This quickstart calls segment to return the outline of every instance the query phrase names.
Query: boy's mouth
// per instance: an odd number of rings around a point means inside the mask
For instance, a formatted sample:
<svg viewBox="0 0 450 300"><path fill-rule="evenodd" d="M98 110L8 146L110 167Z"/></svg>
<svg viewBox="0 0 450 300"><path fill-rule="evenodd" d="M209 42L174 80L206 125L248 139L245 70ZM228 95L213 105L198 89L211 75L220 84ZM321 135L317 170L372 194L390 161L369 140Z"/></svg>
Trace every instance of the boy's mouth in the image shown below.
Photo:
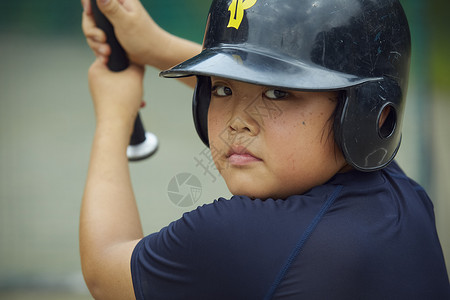
<svg viewBox="0 0 450 300"><path fill-rule="evenodd" d="M252 163L256 162L261 161L263 161L248 150L248 149L243 146L240 146L236 145L231 147L226 156L228 163L232 165L239 166L243 166Z"/></svg>

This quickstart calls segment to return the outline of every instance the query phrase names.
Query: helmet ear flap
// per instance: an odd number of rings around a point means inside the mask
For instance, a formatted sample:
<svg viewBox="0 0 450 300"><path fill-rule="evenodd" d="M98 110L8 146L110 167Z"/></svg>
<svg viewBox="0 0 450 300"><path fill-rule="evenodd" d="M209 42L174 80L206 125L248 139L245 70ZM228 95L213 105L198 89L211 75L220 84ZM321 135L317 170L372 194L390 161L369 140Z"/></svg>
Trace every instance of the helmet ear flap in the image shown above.
<svg viewBox="0 0 450 300"><path fill-rule="evenodd" d="M364 171L373 171L387 166L394 158L399 148L401 141L401 127L403 111L403 96L400 87L393 81L385 78L381 81L365 83L365 84L348 89L345 94L343 101L342 111L337 113L335 121L335 139L340 147L347 162L357 169Z"/></svg>
<svg viewBox="0 0 450 300"><path fill-rule="evenodd" d="M197 76L197 83L194 91L193 98L192 106L194 122L196 130L200 138L205 145L209 148L208 127L207 125L208 121L208 112L210 103L211 91L211 81L210 77L202 76Z"/></svg>

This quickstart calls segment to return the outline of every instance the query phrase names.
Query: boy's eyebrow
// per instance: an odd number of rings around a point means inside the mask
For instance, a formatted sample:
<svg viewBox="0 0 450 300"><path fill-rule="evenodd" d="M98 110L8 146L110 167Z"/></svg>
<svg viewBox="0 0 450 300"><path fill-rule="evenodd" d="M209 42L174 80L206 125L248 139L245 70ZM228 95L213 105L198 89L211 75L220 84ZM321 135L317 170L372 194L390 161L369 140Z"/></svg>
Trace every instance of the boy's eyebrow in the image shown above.
<svg viewBox="0 0 450 300"><path fill-rule="evenodd" d="M214 84L218 82L222 82L225 83L230 84L230 80L225 78L217 77L212 77L211 75L211 84Z"/></svg>

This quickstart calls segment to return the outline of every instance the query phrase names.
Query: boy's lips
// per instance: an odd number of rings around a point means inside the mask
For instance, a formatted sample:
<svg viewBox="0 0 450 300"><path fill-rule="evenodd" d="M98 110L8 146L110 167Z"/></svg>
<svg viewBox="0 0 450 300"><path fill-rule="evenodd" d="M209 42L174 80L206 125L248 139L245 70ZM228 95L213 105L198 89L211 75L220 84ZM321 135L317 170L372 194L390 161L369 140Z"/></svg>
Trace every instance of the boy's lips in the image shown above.
<svg viewBox="0 0 450 300"><path fill-rule="evenodd" d="M255 162L262 161L261 159L256 156L246 148L242 146L232 146L228 152L226 156L228 162L232 165L242 166L245 165Z"/></svg>

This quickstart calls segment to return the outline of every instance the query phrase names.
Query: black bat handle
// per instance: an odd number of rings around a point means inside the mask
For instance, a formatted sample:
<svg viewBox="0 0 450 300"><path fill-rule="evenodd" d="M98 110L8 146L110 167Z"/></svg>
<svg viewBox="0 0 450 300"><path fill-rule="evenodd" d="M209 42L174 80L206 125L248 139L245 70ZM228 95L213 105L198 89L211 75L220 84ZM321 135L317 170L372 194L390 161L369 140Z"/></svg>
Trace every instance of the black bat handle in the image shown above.
<svg viewBox="0 0 450 300"><path fill-rule="evenodd" d="M97 26L104 31L107 37L107 42L111 48L111 54L108 61L107 65L110 70L118 72L125 69L130 65L129 60L127 55L125 51L118 41L115 34L114 29L111 23L99 9L96 0L91 0L91 5L93 16Z"/></svg>
<svg viewBox="0 0 450 300"><path fill-rule="evenodd" d="M96 0L91 0L91 5L92 13L97 26L104 31L107 37L107 42L111 48L111 53L107 65L111 71L119 72L127 68L130 64L128 57L125 51L118 41L115 34L114 29L111 23L99 9ZM127 151L128 158L132 161L140 160L152 156L156 150L158 145L157 138L151 133L146 132L144 128L139 114L138 114L135 121L134 128Z"/></svg>

